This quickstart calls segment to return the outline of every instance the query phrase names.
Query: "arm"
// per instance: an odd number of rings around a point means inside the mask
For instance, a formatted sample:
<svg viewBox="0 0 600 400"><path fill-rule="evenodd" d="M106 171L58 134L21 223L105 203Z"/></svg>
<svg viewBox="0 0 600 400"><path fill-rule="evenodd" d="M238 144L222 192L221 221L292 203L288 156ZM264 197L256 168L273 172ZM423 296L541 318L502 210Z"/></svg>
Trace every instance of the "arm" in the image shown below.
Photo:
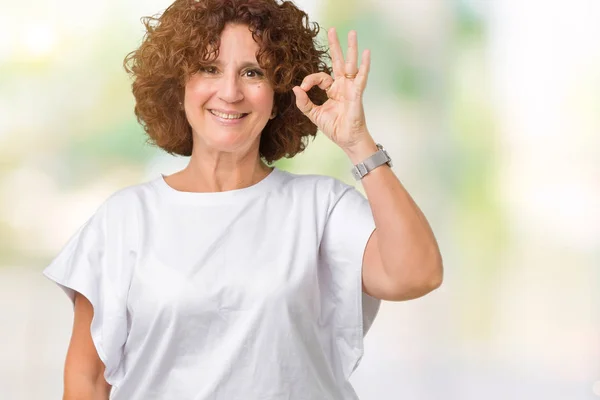
<svg viewBox="0 0 600 400"><path fill-rule="evenodd" d="M108 400L111 387L104 379L104 365L100 359L91 337L90 327L94 312L91 303L82 295L76 292L73 329L65 363L64 376L64 391L63 400Z"/></svg>
<svg viewBox="0 0 600 400"><path fill-rule="evenodd" d="M363 289L367 294L380 299L393 301L413 299L424 295L441 285L443 274L442 258L434 235L424 215L390 168L385 164L370 172L361 180L368 198L376 225L376 229L367 243L363 260ZM354 165L359 163L378 150L373 139L367 132L364 136L365 140L345 150Z"/></svg>
<svg viewBox="0 0 600 400"><path fill-rule="evenodd" d="M385 300L404 300L422 296L440 285L442 280L442 262L437 243L427 221L415 203L388 166L380 166L364 177L362 181L371 207L376 227L366 247L363 259L363 290L374 297ZM368 131L362 99L370 68L370 50L363 51L360 65L357 69L358 49L356 31L348 32L348 47L346 60L343 55L335 29L331 28L328 32L334 78L324 71L306 76L301 85L292 89L296 97L296 105L323 133L344 150L355 165L377 151L375 143ZM318 107L309 98L307 92L316 85L327 93L328 100Z"/></svg>

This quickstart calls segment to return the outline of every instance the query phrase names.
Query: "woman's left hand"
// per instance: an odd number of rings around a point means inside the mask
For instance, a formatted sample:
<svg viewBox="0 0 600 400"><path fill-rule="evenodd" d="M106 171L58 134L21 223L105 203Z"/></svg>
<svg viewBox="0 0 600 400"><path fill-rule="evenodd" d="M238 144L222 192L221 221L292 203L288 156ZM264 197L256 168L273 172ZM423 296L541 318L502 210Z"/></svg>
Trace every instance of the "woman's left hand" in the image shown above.
<svg viewBox="0 0 600 400"><path fill-rule="evenodd" d="M301 85L293 88L296 99L296 105L321 131L344 150L348 150L370 137L367 130L362 100L362 96L366 86L370 63L370 50L363 50L360 68L357 68L358 48L356 31L350 31L348 35L348 48L345 63L335 28L331 28L328 32L328 39L332 61L333 77L324 72L317 73L306 76ZM327 92L328 100L320 106L315 105L308 97L307 92L316 85Z"/></svg>

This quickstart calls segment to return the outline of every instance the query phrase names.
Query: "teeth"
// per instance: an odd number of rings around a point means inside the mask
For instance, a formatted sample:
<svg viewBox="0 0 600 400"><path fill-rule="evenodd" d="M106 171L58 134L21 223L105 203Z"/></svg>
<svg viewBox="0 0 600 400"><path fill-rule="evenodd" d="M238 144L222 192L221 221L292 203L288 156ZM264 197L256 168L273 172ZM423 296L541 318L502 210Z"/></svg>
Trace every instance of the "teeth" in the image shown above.
<svg viewBox="0 0 600 400"><path fill-rule="evenodd" d="M219 112L214 110L210 110L210 111L212 114L221 118L228 119L238 119L244 116L246 114L228 114Z"/></svg>

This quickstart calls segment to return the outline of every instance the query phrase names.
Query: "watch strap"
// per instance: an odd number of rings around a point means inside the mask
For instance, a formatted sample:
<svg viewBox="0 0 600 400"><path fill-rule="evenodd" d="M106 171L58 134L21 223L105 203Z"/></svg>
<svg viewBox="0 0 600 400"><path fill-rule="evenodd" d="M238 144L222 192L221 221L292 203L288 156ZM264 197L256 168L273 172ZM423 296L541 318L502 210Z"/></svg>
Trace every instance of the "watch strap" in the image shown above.
<svg viewBox="0 0 600 400"><path fill-rule="evenodd" d="M356 180L360 180L371 171L376 168L384 164L386 164L392 168L392 163L388 153L380 144L377 144L377 148L380 149L362 162L357 164L352 168L351 172Z"/></svg>

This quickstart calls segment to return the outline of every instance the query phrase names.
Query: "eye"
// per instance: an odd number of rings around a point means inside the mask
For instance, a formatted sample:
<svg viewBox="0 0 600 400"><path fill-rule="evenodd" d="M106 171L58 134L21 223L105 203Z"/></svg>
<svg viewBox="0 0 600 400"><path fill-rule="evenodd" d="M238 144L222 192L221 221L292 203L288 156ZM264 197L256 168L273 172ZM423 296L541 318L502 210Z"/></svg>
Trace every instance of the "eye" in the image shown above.
<svg viewBox="0 0 600 400"><path fill-rule="evenodd" d="M204 66L199 68L200 72L201 72L209 74L213 74L217 72L217 71L216 67L212 66Z"/></svg>
<svg viewBox="0 0 600 400"><path fill-rule="evenodd" d="M260 70L256 69L252 69L244 72L244 76L249 78L260 77L264 76L263 72Z"/></svg>

